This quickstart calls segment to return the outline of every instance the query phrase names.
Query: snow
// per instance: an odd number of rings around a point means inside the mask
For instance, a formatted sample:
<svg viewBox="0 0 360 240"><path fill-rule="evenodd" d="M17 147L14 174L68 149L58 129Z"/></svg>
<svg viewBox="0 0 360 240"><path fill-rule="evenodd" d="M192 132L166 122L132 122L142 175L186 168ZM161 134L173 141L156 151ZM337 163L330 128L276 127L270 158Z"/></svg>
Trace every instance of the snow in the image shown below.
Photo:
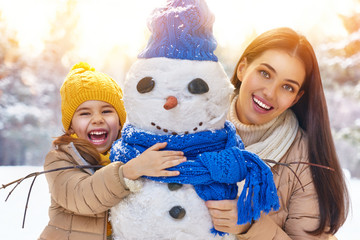
<svg viewBox="0 0 360 240"><path fill-rule="evenodd" d="M31 240L37 239L41 232L48 222L48 207L50 203L50 199L46 180L44 174L37 177L32 189L29 201L25 223L25 227L22 229L22 224L25 206L30 186L33 178L26 180L17 187L6 202L4 201L11 190L12 186L0 190L0 239ZM357 240L360 233L359 225L360 219L360 179L350 178L348 173L347 176L348 186L352 203L352 210L345 224L335 236L340 240ZM42 171L42 167L24 166L16 166L14 167L0 166L0 184L6 184L12 181L25 176L30 173L35 172Z"/></svg>
<svg viewBox="0 0 360 240"><path fill-rule="evenodd" d="M46 179L44 175L40 175L36 179L31 192L24 228L22 228L22 222L29 188L33 178L27 179L16 188L10 196L9 199L5 202L6 197L11 190L13 185L0 190L0 239L29 240L34 240L38 238L43 229L47 225L48 219L48 208L50 204L50 199ZM8 167L0 166L0 184L3 185L23 177L32 172L43 171L42 167L19 166L13 167Z"/></svg>

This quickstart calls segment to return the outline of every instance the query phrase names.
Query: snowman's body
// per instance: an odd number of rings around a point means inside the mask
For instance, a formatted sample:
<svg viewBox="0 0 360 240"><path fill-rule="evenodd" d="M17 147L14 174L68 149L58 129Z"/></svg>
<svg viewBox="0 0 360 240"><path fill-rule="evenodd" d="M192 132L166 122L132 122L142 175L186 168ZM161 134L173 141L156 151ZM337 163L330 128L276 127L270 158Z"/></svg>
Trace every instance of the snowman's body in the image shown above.
<svg viewBox="0 0 360 240"><path fill-rule="evenodd" d="M166 183L162 183L144 179L144 183L141 191L137 193L132 193L120 203L111 209L111 220L113 227L114 240L126 239L133 240L143 239L150 240L170 239L173 240L188 240L197 239L201 240L220 239L235 239L232 235L227 235L221 238L218 234L216 237L210 231L212 224L208 210L203 200L199 198L192 185L184 185L179 189L171 191ZM176 219L170 216L169 212L170 210L181 206L186 212L184 217L180 219Z"/></svg>
<svg viewBox="0 0 360 240"><path fill-rule="evenodd" d="M213 61L195 61L164 58L152 58L148 59L140 59L131 67L124 84L124 101L127 112L127 122L141 130L161 135L194 133L207 130L215 130L223 128L230 102L230 96L233 88L220 63ZM209 231L213 226L208 210L204 202L195 191L192 185L183 185L179 188L173 188L166 183L157 182L142 178L143 186L139 192L132 193L111 209L110 219L112 223L114 239L152 239L179 239L184 240L235 239L234 235L228 234L224 236L215 235ZM180 211L180 217L174 217L170 215L170 211Z"/></svg>

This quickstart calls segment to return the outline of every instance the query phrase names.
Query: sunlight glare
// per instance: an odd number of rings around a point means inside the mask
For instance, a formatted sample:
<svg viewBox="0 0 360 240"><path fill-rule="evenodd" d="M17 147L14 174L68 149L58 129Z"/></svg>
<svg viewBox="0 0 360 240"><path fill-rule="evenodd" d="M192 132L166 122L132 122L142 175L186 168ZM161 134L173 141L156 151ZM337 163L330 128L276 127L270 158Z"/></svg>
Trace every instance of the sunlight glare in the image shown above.
<svg viewBox="0 0 360 240"><path fill-rule="evenodd" d="M113 48L120 47L124 55L131 56L136 56L146 42L146 37L149 33L147 32L146 23L147 19L153 8L160 6L163 0L147 1L140 0L126 1L108 1L108 4L94 0L90 1L79 1L79 13L81 17L79 24L80 31L82 32L78 51L81 56L91 57L94 51L98 52L97 57L106 57L101 55L112 50Z"/></svg>
<svg viewBox="0 0 360 240"><path fill-rule="evenodd" d="M13 0L9 1L0 1L0 8L2 16L5 18L9 28L16 30L19 41L20 48L25 52L31 52L37 54L43 49L44 45L44 40L50 27L50 20L54 13L57 6L56 1L40 0L34 0L30 1L22 0Z"/></svg>
<svg viewBox="0 0 360 240"><path fill-rule="evenodd" d="M207 0L210 10L215 14L214 35L221 47L238 49L249 38L271 28L287 26L303 33L311 40L320 42L327 37L332 36L343 37L346 33L337 14L352 14L359 10L355 0L304 0L300 1L284 0L249 0ZM79 20L76 32L79 36L76 43L76 53L82 58L105 62L107 56L117 49L122 55L132 59L143 49L148 40L150 34L147 28L147 19L152 10L157 7L163 6L166 0L133 0L129 1L121 0L74 0L77 4L76 11L79 15ZM20 47L25 51L31 51L39 53L43 47L44 40L49 33L50 25L60 5L66 3L66 0L14 0L8 1L0 0L0 10L9 27L17 30Z"/></svg>
<svg viewBox="0 0 360 240"><path fill-rule="evenodd" d="M347 3L342 6L342 12L348 11L354 0L304 0L300 1L286 0L254 0L250 1L244 0L232 1L226 0L222 1L212 0L208 0L209 6L216 16L214 27L214 31L219 43L227 47L238 47L246 39L253 34L259 34L272 28L281 27L290 27L304 34L310 39L317 41L322 38L337 35L343 36L345 32L344 28L340 20L337 16L339 3Z"/></svg>

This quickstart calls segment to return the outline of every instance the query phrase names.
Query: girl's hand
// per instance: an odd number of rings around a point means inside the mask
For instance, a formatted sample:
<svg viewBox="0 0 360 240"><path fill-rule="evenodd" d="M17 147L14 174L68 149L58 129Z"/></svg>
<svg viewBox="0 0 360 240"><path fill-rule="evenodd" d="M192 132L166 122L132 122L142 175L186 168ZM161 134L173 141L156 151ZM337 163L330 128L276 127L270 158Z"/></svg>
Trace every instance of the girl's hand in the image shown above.
<svg viewBox="0 0 360 240"><path fill-rule="evenodd" d="M151 176L155 177L164 176L176 176L180 174L178 171L170 171L166 170L166 169L177 165L187 160L182 151L158 151L161 149L165 148L167 144L166 142L163 143L158 143L152 146L145 151L139 156L127 162L122 168L124 177L128 179L133 180L137 179L142 176Z"/></svg>
<svg viewBox="0 0 360 240"><path fill-rule="evenodd" d="M237 199L232 200L212 200L206 201L206 206L208 207L212 220L214 227L216 230L233 234L238 234L245 233L250 228L250 224L238 225L237 222L238 217L237 204Z"/></svg>

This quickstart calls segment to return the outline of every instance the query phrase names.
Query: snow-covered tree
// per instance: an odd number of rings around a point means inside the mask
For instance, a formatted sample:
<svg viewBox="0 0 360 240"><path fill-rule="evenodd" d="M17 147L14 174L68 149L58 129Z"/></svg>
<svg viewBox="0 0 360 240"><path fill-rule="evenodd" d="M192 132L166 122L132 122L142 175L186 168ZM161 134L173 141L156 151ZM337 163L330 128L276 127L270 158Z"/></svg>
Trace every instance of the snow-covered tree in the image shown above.
<svg viewBox="0 0 360 240"><path fill-rule="evenodd" d="M61 134L60 107L60 101L59 90L63 80L67 73L69 67L64 64L65 59L70 59L74 45L75 32L77 21L75 10L76 0L70 0L65 3L64 7L60 7L53 21L43 52L38 57L31 57L21 54L16 37L16 33L9 30L4 19L0 18L0 33L2 37L0 39L0 165L38 165L42 163L46 154L50 148L53 138Z"/></svg>
<svg viewBox="0 0 360 240"><path fill-rule="evenodd" d="M333 131L338 154L343 166L349 170L353 176L360 177L360 84L360 13L354 13L353 15L347 16L340 16L348 35L342 39L337 41L324 43L317 47L322 77L324 84L326 90L331 124Z"/></svg>

